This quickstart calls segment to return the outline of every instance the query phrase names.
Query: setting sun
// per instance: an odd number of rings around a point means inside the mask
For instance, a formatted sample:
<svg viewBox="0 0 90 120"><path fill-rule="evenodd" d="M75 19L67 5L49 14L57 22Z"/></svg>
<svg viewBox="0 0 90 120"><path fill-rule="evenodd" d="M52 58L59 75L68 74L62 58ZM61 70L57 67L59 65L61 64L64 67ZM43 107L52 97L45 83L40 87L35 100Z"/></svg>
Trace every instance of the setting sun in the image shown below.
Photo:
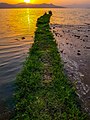
<svg viewBox="0 0 90 120"><path fill-rule="evenodd" d="M30 3L30 0L24 0L25 3Z"/></svg>

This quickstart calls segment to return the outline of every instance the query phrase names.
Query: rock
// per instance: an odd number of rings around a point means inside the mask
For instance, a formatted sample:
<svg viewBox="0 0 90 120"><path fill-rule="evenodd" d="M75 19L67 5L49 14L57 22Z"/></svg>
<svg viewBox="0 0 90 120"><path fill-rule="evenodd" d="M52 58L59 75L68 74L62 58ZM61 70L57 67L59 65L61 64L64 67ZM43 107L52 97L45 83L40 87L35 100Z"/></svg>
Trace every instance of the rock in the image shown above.
<svg viewBox="0 0 90 120"><path fill-rule="evenodd" d="M49 11L49 14L52 15L52 11Z"/></svg>
<svg viewBox="0 0 90 120"><path fill-rule="evenodd" d="M70 32L70 30L67 31Z"/></svg>
<svg viewBox="0 0 90 120"><path fill-rule="evenodd" d="M66 54L65 52L64 54Z"/></svg>
<svg viewBox="0 0 90 120"><path fill-rule="evenodd" d="M67 64L66 60L64 63Z"/></svg>
<svg viewBox="0 0 90 120"><path fill-rule="evenodd" d="M73 35L79 39L80 37L81 36L75 35Z"/></svg>
<svg viewBox="0 0 90 120"><path fill-rule="evenodd" d="M80 77L84 77L84 75L83 74L79 72Z"/></svg>
<svg viewBox="0 0 90 120"><path fill-rule="evenodd" d="M59 36L62 37L62 35Z"/></svg>
<svg viewBox="0 0 90 120"><path fill-rule="evenodd" d="M22 37L22 40L26 38L24 37Z"/></svg>
<svg viewBox="0 0 90 120"><path fill-rule="evenodd" d="M55 30L53 30L53 33L55 33Z"/></svg>
<svg viewBox="0 0 90 120"><path fill-rule="evenodd" d="M84 36L87 37L88 37L88 35Z"/></svg>
<svg viewBox="0 0 90 120"><path fill-rule="evenodd" d="M65 43L68 45L70 43Z"/></svg>
<svg viewBox="0 0 90 120"><path fill-rule="evenodd" d="M85 45L84 50L86 47Z"/></svg>
<svg viewBox="0 0 90 120"><path fill-rule="evenodd" d="M55 29L55 27L52 28Z"/></svg>
<svg viewBox="0 0 90 120"><path fill-rule="evenodd" d="M58 34L59 33L55 33L56 37Z"/></svg>
<svg viewBox="0 0 90 120"><path fill-rule="evenodd" d="M64 33L64 30L61 31Z"/></svg>
<svg viewBox="0 0 90 120"><path fill-rule="evenodd" d="M63 53L63 50L59 51L62 53Z"/></svg>
<svg viewBox="0 0 90 120"><path fill-rule="evenodd" d="M77 53L77 55L82 55L79 53Z"/></svg>
<svg viewBox="0 0 90 120"><path fill-rule="evenodd" d="M86 49L90 49L90 47L86 47Z"/></svg>
<svg viewBox="0 0 90 120"><path fill-rule="evenodd" d="M18 41L20 39L14 39Z"/></svg>
<svg viewBox="0 0 90 120"><path fill-rule="evenodd" d="M80 50L77 51L80 52Z"/></svg>
<svg viewBox="0 0 90 120"><path fill-rule="evenodd" d="M90 97L87 98L90 99Z"/></svg>

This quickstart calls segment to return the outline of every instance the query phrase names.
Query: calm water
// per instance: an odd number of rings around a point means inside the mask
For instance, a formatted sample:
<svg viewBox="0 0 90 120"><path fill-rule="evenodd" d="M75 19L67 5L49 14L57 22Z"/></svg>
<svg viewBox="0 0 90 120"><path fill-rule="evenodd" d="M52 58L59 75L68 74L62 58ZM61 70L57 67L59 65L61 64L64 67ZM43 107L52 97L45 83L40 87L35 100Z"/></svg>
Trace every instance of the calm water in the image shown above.
<svg viewBox="0 0 90 120"><path fill-rule="evenodd" d="M33 38L37 19L40 16L45 12L49 10L50 9L0 9L0 102L10 100L11 96L12 96L14 87L13 88L13 83L15 79L16 74L19 72L27 55L28 50L31 46L33 42ZM58 24L71 24L75 25L79 24L82 25L88 23L90 24L90 9L52 9L53 13L53 17L51 19L51 23ZM22 39L22 37L25 37L25 39Z"/></svg>

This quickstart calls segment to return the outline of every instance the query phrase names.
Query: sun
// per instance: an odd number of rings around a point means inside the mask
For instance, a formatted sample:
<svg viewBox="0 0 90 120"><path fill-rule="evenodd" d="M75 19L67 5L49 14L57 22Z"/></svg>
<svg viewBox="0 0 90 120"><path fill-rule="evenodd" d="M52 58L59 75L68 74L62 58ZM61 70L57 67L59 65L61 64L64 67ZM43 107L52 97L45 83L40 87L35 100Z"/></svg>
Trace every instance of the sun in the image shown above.
<svg viewBox="0 0 90 120"><path fill-rule="evenodd" d="M30 0L24 0L25 3L30 3Z"/></svg>

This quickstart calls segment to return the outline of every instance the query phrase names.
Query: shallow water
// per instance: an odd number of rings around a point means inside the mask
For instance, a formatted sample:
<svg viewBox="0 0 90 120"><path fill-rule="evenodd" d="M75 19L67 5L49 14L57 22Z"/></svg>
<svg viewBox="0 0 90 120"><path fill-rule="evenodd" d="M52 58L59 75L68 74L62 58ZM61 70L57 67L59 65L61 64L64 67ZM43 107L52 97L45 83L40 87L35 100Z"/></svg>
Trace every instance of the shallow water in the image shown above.
<svg viewBox="0 0 90 120"><path fill-rule="evenodd" d="M34 32L36 28L36 22L38 17L42 15L43 15L43 13L51 9L0 9L0 102L1 104L3 100L6 104L8 100L9 101L13 94L14 88L14 83L16 75L21 69L27 55L28 50L31 46L33 42ZM90 24L90 9L52 9L53 13L53 17L51 19L51 23L55 24L76 25Z"/></svg>

